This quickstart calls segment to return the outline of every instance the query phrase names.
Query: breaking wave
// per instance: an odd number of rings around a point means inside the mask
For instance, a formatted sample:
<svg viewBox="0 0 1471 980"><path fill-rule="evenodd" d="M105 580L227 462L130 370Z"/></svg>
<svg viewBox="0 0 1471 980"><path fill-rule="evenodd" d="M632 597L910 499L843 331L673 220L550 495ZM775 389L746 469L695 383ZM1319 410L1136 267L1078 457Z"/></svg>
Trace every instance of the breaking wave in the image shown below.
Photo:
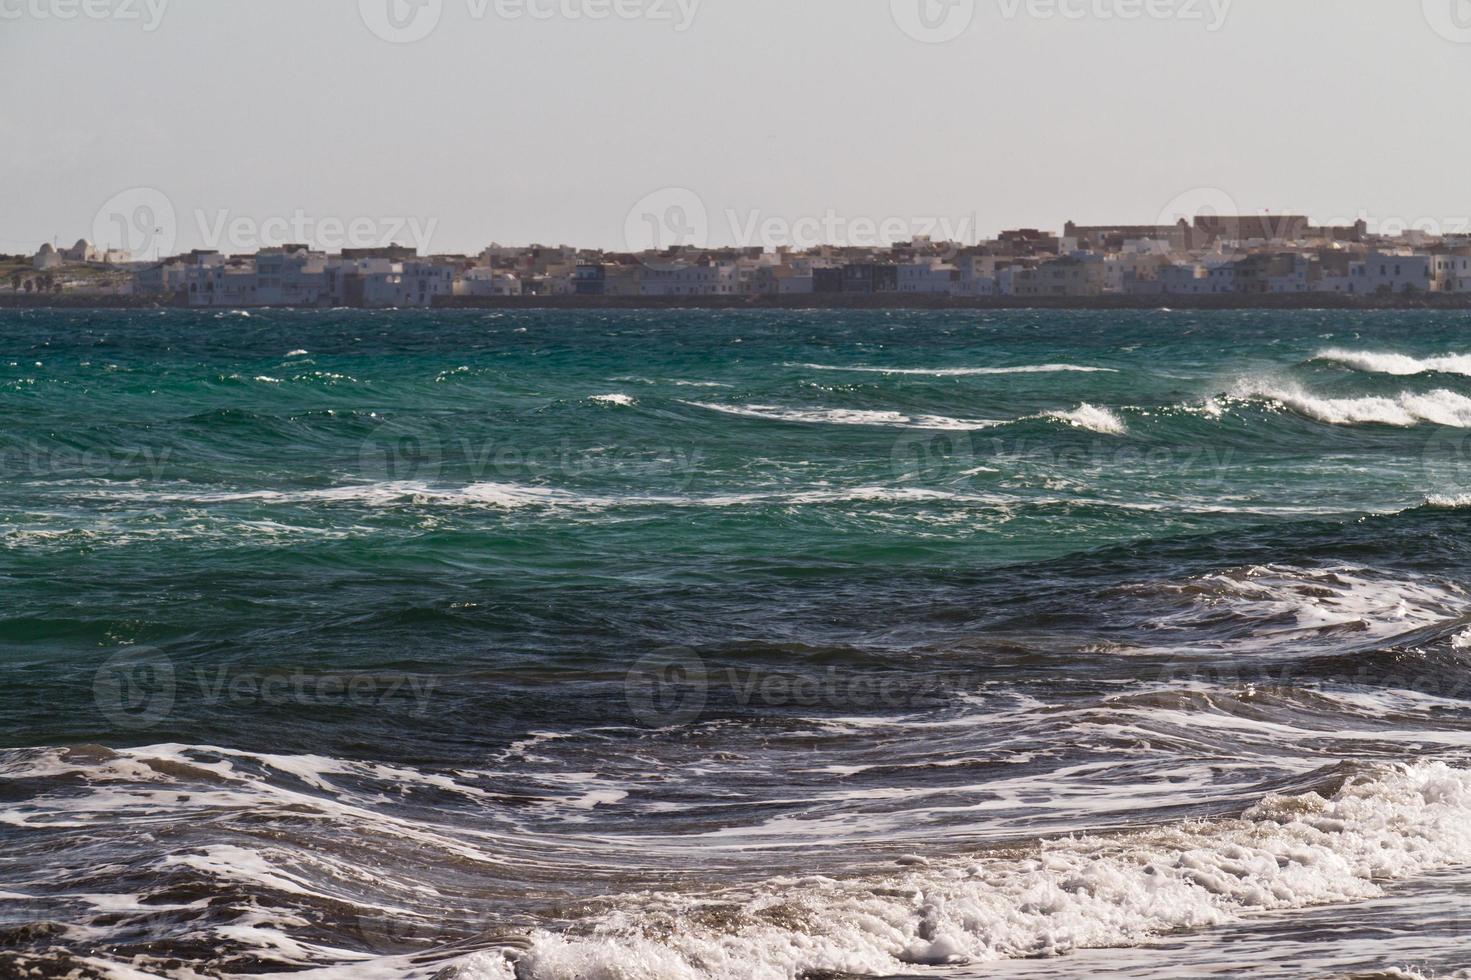
<svg viewBox="0 0 1471 980"><path fill-rule="evenodd" d="M729 405L689 401L682 404L707 410L733 415L781 422L938 430L977 430L1008 424L1004 421L964 419L933 415L912 415L895 411L846 409L804 409L765 405Z"/></svg>
<svg viewBox="0 0 1471 980"><path fill-rule="evenodd" d="M1437 389L1426 393L1402 392L1394 396L1323 397L1312 393L1293 383L1261 380L1244 380L1233 387L1227 397L1241 401L1263 401L1279 405L1308 418L1334 425L1353 425L1376 424L1399 427L1411 427L1424 423L1471 429L1471 398L1446 389Z"/></svg>
<svg viewBox="0 0 1471 980"><path fill-rule="evenodd" d="M1048 412L1043 417L1063 422L1073 427L1108 435L1126 435L1128 430L1126 424L1112 410L1086 403L1073 410Z"/></svg>
<svg viewBox="0 0 1471 980"><path fill-rule="evenodd" d="M1354 351L1334 348L1322 351L1315 356L1314 360L1334 363L1363 372L1406 376L1427 373L1441 373L1471 376L1471 355L1452 354L1419 358L1413 356L1386 352Z"/></svg>
<svg viewBox="0 0 1471 980"><path fill-rule="evenodd" d="M936 368L907 368L868 366L846 366L803 363L787 365L806 369L839 372L848 372L939 377L951 377L1054 373L1119 373L1116 369L1092 366L1083 366L1064 363L1002 367Z"/></svg>
<svg viewBox="0 0 1471 980"><path fill-rule="evenodd" d="M1272 795L1236 819L1205 821L1114 836L1085 836L1005 848L964 860L904 860L911 866L886 877L848 880L819 876L777 880L753 889L700 896L649 895L573 935L535 931L528 947L473 955L460 965L465 978L536 980L629 976L659 980L781 980L811 974L891 975L918 966L959 965L1142 943L1173 930L1220 926L1257 911L1297 909L1382 896L1381 884L1471 861L1471 774L1438 762L1378 767L1301 795Z"/></svg>

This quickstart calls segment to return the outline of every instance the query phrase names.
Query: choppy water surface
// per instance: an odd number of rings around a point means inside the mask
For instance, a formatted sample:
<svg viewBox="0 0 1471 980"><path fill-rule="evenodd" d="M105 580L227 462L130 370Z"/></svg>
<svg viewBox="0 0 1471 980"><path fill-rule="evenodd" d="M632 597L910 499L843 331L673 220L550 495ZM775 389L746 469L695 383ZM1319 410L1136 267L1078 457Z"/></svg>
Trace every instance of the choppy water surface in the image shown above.
<svg viewBox="0 0 1471 980"><path fill-rule="evenodd" d="M1471 874L1471 317L1436 313L240 313L0 312L0 664L0 975L609 978L1320 976L1470 976Z"/></svg>

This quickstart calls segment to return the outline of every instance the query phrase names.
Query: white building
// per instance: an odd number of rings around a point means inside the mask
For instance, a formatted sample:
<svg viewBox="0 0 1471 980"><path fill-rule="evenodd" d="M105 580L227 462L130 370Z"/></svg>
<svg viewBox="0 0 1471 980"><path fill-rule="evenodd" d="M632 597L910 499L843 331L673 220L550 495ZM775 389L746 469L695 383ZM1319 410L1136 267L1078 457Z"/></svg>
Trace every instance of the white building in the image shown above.
<svg viewBox="0 0 1471 980"><path fill-rule="evenodd" d="M190 264L180 258L172 258L137 271L135 278L135 293L143 295L170 296L188 289Z"/></svg>
<svg viewBox="0 0 1471 980"><path fill-rule="evenodd" d="M1232 257L1218 254L1214 254L1206 257L1203 262L1211 293L1233 293L1237 291L1236 272L1236 261Z"/></svg>
<svg viewBox="0 0 1471 980"><path fill-rule="evenodd" d="M1390 252L1371 251L1365 257L1363 265L1362 287L1357 292L1369 294L1384 292L1430 291L1432 282L1430 256L1408 252Z"/></svg>
<svg viewBox="0 0 1471 980"><path fill-rule="evenodd" d="M518 296L522 293L520 278L509 272L496 270L481 266L468 269L454 284L454 295L473 297Z"/></svg>
<svg viewBox="0 0 1471 980"><path fill-rule="evenodd" d="M188 299L190 306L239 308L258 305L258 279L253 259L231 259L191 266L187 271Z"/></svg>
<svg viewBox="0 0 1471 980"><path fill-rule="evenodd" d="M1208 271L1203 264L1194 262L1166 264L1158 268L1156 275L1159 293L1171 295L1197 295L1211 292L1211 285Z"/></svg>
<svg viewBox="0 0 1471 980"><path fill-rule="evenodd" d="M35 270L42 271L47 271L61 267L64 263L62 255L49 243L44 243L32 259L32 265Z"/></svg>
<svg viewBox="0 0 1471 980"><path fill-rule="evenodd" d="M1471 255L1465 254L1436 253L1429 256L1431 264L1431 290L1439 292L1464 292L1471 291Z"/></svg>
<svg viewBox="0 0 1471 980"><path fill-rule="evenodd" d="M1266 276L1266 292L1276 294L1309 292L1309 282L1312 263L1305 255L1296 254L1289 257L1290 261L1285 263L1286 267L1280 274Z"/></svg>
<svg viewBox="0 0 1471 980"><path fill-rule="evenodd" d="M1313 291L1323 293L1346 294L1356 294L1363 291L1365 262L1360 261L1349 261L1345 272L1323 272L1313 285Z"/></svg>
<svg viewBox="0 0 1471 980"><path fill-rule="evenodd" d="M645 296L733 296L738 294L739 280L737 268L734 262L683 263L683 262L649 264L643 271L641 281L641 294Z"/></svg>
<svg viewBox="0 0 1471 980"><path fill-rule="evenodd" d="M967 255L961 257L954 263L956 271L953 287L954 294L960 296L996 296L1000 290L996 274L996 260L995 256L979 255Z"/></svg>
<svg viewBox="0 0 1471 980"><path fill-rule="evenodd" d="M255 262L258 279L256 303L265 306L317 306L327 298L326 257L324 253L310 251L303 247L289 247L264 249L256 253Z"/></svg>
<svg viewBox="0 0 1471 980"><path fill-rule="evenodd" d="M79 239L71 248L62 250L60 254L67 261L83 263L104 261L105 253L97 249L86 239Z"/></svg>
<svg viewBox="0 0 1471 980"><path fill-rule="evenodd" d="M420 261L403 263L401 284L404 290L404 300L401 305L423 307L431 306L437 297L447 297L453 295L454 289L455 269L450 266Z"/></svg>
<svg viewBox="0 0 1471 980"><path fill-rule="evenodd" d="M959 284L959 271L956 266L945 263L941 259L929 258L898 265L897 271L898 291L902 293L932 295L950 295Z"/></svg>

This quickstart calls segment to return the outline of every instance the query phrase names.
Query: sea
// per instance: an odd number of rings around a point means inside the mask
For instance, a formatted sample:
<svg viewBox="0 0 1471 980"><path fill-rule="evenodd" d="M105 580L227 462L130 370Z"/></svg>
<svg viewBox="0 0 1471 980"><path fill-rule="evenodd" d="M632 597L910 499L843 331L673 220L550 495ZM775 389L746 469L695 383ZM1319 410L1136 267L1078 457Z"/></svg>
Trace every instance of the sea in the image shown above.
<svg viewBox="0 0 1471 980"><path fill-rule="evenodd" d="M855 978L1467 977L1471 964L1471 313L1428 311L538 311L0 310L0 977L265 977L472 980L777 980Z"/></svg>

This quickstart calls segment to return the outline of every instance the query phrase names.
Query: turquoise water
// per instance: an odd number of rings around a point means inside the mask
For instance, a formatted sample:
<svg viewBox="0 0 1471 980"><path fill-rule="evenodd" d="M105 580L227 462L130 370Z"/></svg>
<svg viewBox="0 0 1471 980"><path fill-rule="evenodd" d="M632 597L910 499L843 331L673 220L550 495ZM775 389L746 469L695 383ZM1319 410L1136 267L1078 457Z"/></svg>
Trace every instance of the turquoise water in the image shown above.
<svg viewBox="0 0 1471 980"><path fill-rule="evenodd" d="M1148 943L1183 929L1206 963L1232 946L1212 931L1262 913L1291 924L1323 904L1386 900L1471 861L1471 777L1461 776L1468 730L1466 512L1471 476L1471 317L1423 312L334 312L0 312L0 651L9 681L0 700L0 964L183 976L340 969L342 976L717 977L965 972L994 959ZM1262 802L1317 793L1345 831L1301 827ZM1143 867L1183 884L1157 907L1117 883ZM1452 927L1420 952L1435 971L1471 967ZM1416 964L1348 941L1341 972ZM1067 834L1088 834L1050 869L1032 852ZM1416 930L1413 902L1387 929Z"/></svg>

